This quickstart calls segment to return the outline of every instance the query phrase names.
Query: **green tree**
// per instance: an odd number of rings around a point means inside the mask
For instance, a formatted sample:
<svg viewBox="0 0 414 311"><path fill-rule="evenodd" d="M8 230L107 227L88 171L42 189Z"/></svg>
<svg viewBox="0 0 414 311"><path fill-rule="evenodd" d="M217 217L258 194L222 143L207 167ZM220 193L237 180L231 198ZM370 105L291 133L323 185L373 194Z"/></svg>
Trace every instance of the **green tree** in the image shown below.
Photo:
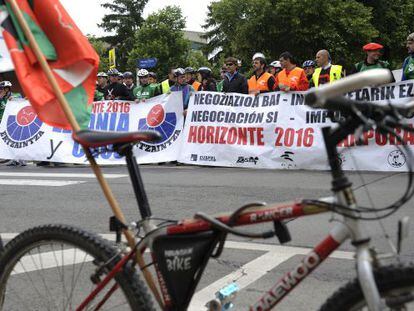
<svg viewBox="0 0 414 311"><path fill-rule="evenodd" d="M218 49L222 49L224 54L242 58L243 64L250 64L252 55L259 51L264 53L271 60L277 59L281 52L289 51L295 55L300 62L306 59L313 59L318 49L326 49L330 51L335 62L350 66L358 60L361 45L374 37L378 36L378 32L372 25L372 9L354 0L343 1L339 0L243 0L221 0L210 5L206 24L204 26L207 30L206 36L210 41L207 47L208 52Z"/></svg>
<svg viewBox="0 0 414 311"><path fill-rule="evenodd" d="M211 65L208 60L201 51L197 50L189 50L187 53L185 67L189 66L194 68L196 70L201 67L205 66L207 67L211 67Z"/></svg>
<svg viewBox="0 0 414 311"><path fill-rule="evenodd" d="M99 71L101 71L106 72L109 68L109 61L108 56L109 44L103 40L95 37L93 36L88 36L88 39L91 44L94 48L100 58Z"/></svg>
<svg viewBox="0 0 414 311"><path fill-rule="evenodd" d="M385 48L385 56L391 63L392 67L396 68L400 68L403 60L406 56L407 52L405 44L407 35L414 31L413 25L414 7L414 2L411 0L395 0L391 1L385 0L358 0L363 4L368 7L372 8L373 16L372 23L379 33L377 37L372 38L374 41L383 44Z"/></svg>
<svg viewBox="0 0 414 311"><path fill-rule="evenodd" d="M185 26L185 20L182 14L181 9L177 6L168 6L155 13L149 15L135 35L133 48L128 58L128 64L130 68L136 66L136 59L154 57L158 59L157 67L155 69L161 79L168 71L169 67L185 67L187 63L186 57L190 48L190 42L184 36L183 30Z"/></svg>
<svg viewBox="0 0 414 311"><path fill-rule="evenodd" d="M118 68L123 71L127 69L126 64L129 52L132 49L134 42L133 43L135 33L140 27L144 21L142 14L148 0L112 0L111 2L107 2L101 5L105 8L111 10L111 13L107 14L103 17L102 22L99 27L112 34L103 38L106 41L113 47L116 47Z"/></svg>

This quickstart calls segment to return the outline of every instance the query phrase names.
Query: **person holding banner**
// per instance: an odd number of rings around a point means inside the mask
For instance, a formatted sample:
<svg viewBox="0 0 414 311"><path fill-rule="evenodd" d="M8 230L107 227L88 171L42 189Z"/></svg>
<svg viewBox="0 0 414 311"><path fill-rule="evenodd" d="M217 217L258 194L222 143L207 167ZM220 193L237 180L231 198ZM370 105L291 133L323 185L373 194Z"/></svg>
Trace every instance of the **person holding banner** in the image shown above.
<svg viewBox="0 0 414 311"><path fill-rule="evenodd" d="M176 79L176 83L170 89L171 92L177 91L181 91L182 92L184 115L185 117L187 110L191 93L194 93L195 91L193 87L187 83L185 76L185 70L181 68L177 68L174 72L174 75Z"/></svg>
<svg viewBox="0 0 414 311"><path fill-rule="evenodd" d="M225 75L223 79L223 92L228 93L233 93L231 92L237 93L248 94L249 90L248 83L246 77L240 74L238 70L238 62L236 58L232 57L228 57L225 61L225 66L226 71Z"/></svg>
<svg viewBox="0 0 414 311"><path fill-rule="evenodd" d="M390 69L390 65L387 61L383 61L379 59L381 57L382 53L383 46L381 44L375 43L369 43L363 46L363 51L366 52L367 56L364 60L355 64L355 71L357 72L361 72L367 70L373 69L380 68Z"/></svg>
<svg viewBox="0 0 414 311"><path fill-rule="evenodd" d="M302 64L302 68L304 69L306 76L310 83L311 83L312 78L313 74L315 71L316 64L315 61L311 60L307 60Z"/></svg>
<svg viewBox="0 0 414 311"><path fill-rule="evenodd" d="M108 74L110 82L109 86L105 89L105 91L104 96L106 100L114 100L118 99L123 100L134 100L133 96L125 85L119 81L119 71L116 69L110 69L107 74Z"/></svg>
<svg viewBox="0 0 414 311"><path fill-rule="evenodd" d="M331 62L331 56L327 50L319 50L316 55L316 63L318 67L315 71L312 76L312 80L310 82L310 87L317 87L320 85L328 83L332 83L337 80L338 80L345 76L342 65L333 65Z"/></svg>
<svg viewBox="0 0 414 311"><path fill-rule="evenodd" d="M200 82L196 80L196 71L191 67L186 67L185 70L185 74L187 82L190 85L196 90L198 90L201 84Z"/></svg>
<svg viewBox="0 0 414 311"><path fill-rule="evenodd" d="M407 40L406 46L408 50L409 55L404 61L402 69L402 81L412 79L414 79L414 33L410 33L412 34L408 35Z"/></svg>
<svg viewBox="0 0 414 311"><path fill-rule="evenodd" d="M255 53L252 58L253 62L254 75L248 80L248 90L249 94L257 95L263 93L269 92L273 90L275 85L275 80L274 76L267 72L266 71L266 61L265 56L261 53Z"/></svg>
<svg viewBox="0 0 414 311"><path fill-rule="evenodd" d="M145 69L140 69L137 74L139 79L140 85L134 88L133 93L136 102L144 101L147 99L160 95L158 87L153 85L149 83L149 72Z"/></svg>
<svg viewBox="0 0 414 311"><path fill-rule="evenodd" d="M269 66L268 72L271 73L276 79L276 77L281 70L282 72L282 67L280 61L277 61L277 60L270 63Z"/></svg>
<svg viewBox="0 0 414 311"><path fill-rule="evenodd" d="M198 80L202 82L201 83L197 89L194 88L194 85L193 88L197 91L213 91L213 92L217 91L216 80L213 78L211 69L207 67L201 67L197 70L198 76Z"/></svg>
<svg viewBox="0 0 414 311"><path fill-rule="evenodd" d="M167 79L161 82L161 90L162 94L165 94L169 92L171 87L176 84L175 70L177 69L173 68L170 68L169 70L168 77Z"/></svg>
<svg viewBox="0 0 414 311"><path fill-rule="evenodd" d="M303 69L296 66L296 62L293 56L290 52L284 52L280 55L279 60L282 66L283 70L277 75L276 80L275 90L280 90L285 92L294 91L306 91L309 87L309 82Z"/></svg>

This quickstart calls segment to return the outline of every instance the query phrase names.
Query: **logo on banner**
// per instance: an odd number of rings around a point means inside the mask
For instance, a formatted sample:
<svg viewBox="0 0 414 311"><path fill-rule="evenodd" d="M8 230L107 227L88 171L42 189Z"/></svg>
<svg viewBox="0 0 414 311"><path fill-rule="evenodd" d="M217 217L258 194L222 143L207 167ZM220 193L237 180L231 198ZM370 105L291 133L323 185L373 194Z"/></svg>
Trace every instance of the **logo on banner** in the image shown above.
<svg viewBox="0 0 414 311"><path fill-rule="evenodd" d="M165 111L164 107L160 103L152 107L145 118L141 118L138 123L138 130L152 130L156 131L160 133L162 138L158 141L154 143L146 142L141 142L137 145L140 149L148 152L158 152L165 149L175 141L180 136L181 130L176 130L177 124L177 116L175 112L171 112Z"/></svg>
<svg viewBox="0 0 414 311"><path fill-rule="evenodd" d="M191 161L195 161L195 163L198 159L198 155L196 154L191 154L190 159Z"/></svg>
<svg viewBox="0 0 414 311"><path fill-rule="evenodd" d="M252 163L256 165L259 160L259 157L255 156L257 157L247 157L239 156L236 162L237 163L243 164L248 163Z"/></svg>
<svg viewBox="0 0 414 311"><path fill-rule="evenodd" d="M296 167L296 164L294 164L294 160L293 158L294 152L289 151L285 151L280 157L285 160L281 163L281 167L283 168L287 168L287 169Z"/></svg>
<svg viewBox="0 0 414 311"><path fill-rule="evenodd" d="M40 130L43 123L38 117L32 106L27 106L20 109L16 115L9 115L7 119L6 131L0 133L0 136L5 143L12 148L16 148L18 149L29 146L39 140L44 133L44 132Z"/></svg>
<svg viewBox="0 0 414 311"><path fill-rule="evenodd" d="M404 154L399 150L393 150L388 156L388 164L395 168L399 168L403 166L406 162L406 158Z"/></svg>
<svg viewBox="0 0 414 311"><path fill-rule="evenodd" d="M216 158L215 156L201 155L199 157L199 161L212 162L216 162Z"/></svg>

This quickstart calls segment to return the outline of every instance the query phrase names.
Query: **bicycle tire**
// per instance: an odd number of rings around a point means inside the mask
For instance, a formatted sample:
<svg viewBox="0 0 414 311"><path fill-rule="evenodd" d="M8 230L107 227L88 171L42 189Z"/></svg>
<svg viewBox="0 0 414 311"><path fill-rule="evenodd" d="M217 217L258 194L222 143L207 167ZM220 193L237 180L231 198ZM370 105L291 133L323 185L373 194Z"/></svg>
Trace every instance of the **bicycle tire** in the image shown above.
<svg viewBox="0 0 414 311"><path fill-rule="evenodd" d="M378 268L374 271L374 275L380 294L381 298L394 297L409 292L413 295L414 293L414 264L401 265L391 265ZM358 279L356 277L354 280L348 283L339 289L321 306L320 311L332 311L330 310L343 311L368 310L362 292ZM414 301L410 301L410 307L406 309L406 305L390 309L391 310L414 310Z"/></svg>
<svg viewBox="0 0 414 311"><path fill-rule="evenodd" d="M116 247L108 241L96 235L73 226L63 225L44 225L25 231L6 244L0 260L0 310L75 310L94 288L95 284L91 281L91 277L103 263L108 263L108 268L101 269L104 276L121 258ZM94 300L85 310L94 309L112 286L117 285L118 287L104 304L102 310L109 308L113 310L154 310L152 300L144 283L130 266L126 265L105 288L100 294L99 299Z"/></svg>

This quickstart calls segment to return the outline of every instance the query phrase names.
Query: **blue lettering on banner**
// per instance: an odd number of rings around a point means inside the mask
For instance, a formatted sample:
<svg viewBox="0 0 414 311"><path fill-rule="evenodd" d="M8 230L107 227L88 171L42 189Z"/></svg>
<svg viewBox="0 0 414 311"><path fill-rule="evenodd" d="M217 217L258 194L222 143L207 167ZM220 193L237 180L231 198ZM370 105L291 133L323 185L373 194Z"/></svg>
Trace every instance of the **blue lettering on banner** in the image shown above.
<svg viewBox="0 0 414 311"><path fill-rule="evenodd" d="M98 114L91 114L91 120L89 125L89 129L94 130L109 131L113 131L124 132L129 131L129 113L100 113ZM120 159L121 157L118 153L108 150L104 146L99 148L95 148L92 152L95 158L109 159L112 157L116 159ZM82 148L78 142L74 142L72 153L73 157L80 158L84 156L84 152Z"/></svg>

